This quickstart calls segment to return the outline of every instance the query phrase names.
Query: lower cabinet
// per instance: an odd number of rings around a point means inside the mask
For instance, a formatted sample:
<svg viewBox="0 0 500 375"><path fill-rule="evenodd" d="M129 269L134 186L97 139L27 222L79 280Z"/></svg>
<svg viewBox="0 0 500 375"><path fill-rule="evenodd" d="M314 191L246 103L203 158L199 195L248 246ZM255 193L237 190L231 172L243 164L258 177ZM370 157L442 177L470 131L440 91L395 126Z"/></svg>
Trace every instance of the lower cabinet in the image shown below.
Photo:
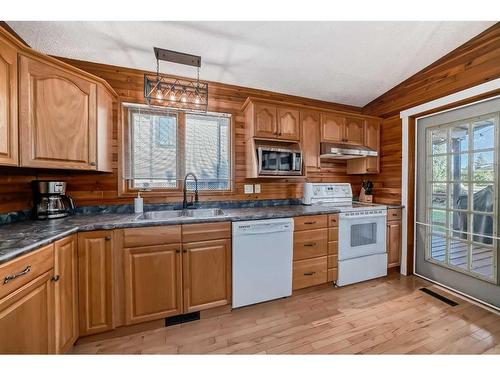
<svg viewBox="0 0 500 375"><path fill-rule="evenodd" d="M52 269L39 276L0 300L0 354L49 354L54 353L54 293L52 280L53 274Z"/></svg>
<svg viewBox="0 0 500 375"><path fill-rule="evenodd" d="M56 242L55 245L54 270L55 308L55 331L56 353L66 353L73 345L78 337L78 280L77 247L77 235L72 235Z"/></svg>
<svg viewBox="0 0 500 375"><path fill-rule="evenodd" d="M223 305L230 303L231 297L231 240L227 239L189 243L183 244L183 252L182 256L183 270L183 282L184 312L188 313Z"/></svg>
<svg viewBox="0 0 500 375"><path fill-rule="evenodd" d="M78 234L78 256L79 290L79 336L84 336L114 329L113 310L113 231L94 231L92 232L83 232Z"/></svg>
<svg viewBox="0 0 500 375"><path fill-rule="evenodd" d="M182 299L181 286L182 276L181 253L181 243L176 244L129 248L125 249L124 260L125 302L125 316L126 324L133 324L180 314L182 313Z"/></svg>
<svg viewBox="0 0 500 375"><path fill-rule="evenodd" d="M388 268L399 266L400 264L401 240L401 221L387 221L387 228L386 239L387 243L388 263Z"/></svg>

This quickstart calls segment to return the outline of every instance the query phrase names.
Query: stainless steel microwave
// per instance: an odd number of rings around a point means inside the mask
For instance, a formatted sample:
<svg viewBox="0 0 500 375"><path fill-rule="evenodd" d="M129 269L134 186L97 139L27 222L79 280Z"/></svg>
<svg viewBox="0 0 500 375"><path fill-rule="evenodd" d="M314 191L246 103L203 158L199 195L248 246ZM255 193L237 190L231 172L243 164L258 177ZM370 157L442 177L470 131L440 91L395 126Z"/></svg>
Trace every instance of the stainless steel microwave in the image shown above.
<svg viewBox="0 0 500 375"><path fill-rule="evenodd" d="M298 176L302 175L302 153L298 150L294 150L270 147L258 147L257 150L258 176L264 176L268 175L271 176Z"/></svg>

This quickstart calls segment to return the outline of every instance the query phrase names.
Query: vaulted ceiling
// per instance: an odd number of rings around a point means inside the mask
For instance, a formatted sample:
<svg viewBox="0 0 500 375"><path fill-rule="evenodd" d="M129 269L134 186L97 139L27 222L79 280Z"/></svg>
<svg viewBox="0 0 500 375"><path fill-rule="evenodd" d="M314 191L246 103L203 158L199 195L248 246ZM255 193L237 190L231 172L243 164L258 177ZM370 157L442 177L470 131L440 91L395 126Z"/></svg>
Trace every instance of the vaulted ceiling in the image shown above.
<svg viewBox="0 0 500 375"><path fill-rule="evenodd" d="M306 22L89 22L43 22L7 22L31 47L48 54L76 59L147 70L156 70L156 63L153 51L154 46L202 56L201 79L226 83L358 106L363 106L491 26L496 22L374 22L358 21ZM195 68L162 62L159 69L165 73L193 77L197 76Z"/></svg>

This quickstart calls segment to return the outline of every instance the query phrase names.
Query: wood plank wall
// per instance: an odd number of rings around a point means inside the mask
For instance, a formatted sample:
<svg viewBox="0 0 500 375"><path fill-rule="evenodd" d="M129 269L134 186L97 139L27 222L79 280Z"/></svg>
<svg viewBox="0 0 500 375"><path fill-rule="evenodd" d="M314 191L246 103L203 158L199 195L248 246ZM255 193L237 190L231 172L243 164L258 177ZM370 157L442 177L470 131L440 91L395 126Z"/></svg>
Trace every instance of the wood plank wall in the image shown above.
<svg viewBox="0 0 500 375"><path fill-rule="evenodd" d="M291 180L245 180L245 130L244 117L241 108L245 100L249 96L265 98L324 108L360 113L361 108L325 102L236 86L209 82L209 111L224 112L233 114L235 130L235 162L234 191L226 194L203 195L200 200L276 199L289 198L301 198L303 181ZM34 179L60 179L68 182L68 192L79 206L91 205L132 203L132 198L118 196L118 145L117 108L114 109L115 124L113 134L113 173L80 172L0 167L0 213L22 210L31 207L31 192L30 181ZM75 66L105 79L116 91L122 101L143 103L143 87L144 71L60 58ZM359 192L359 176L346 176L346 161L334 161L322 163L322 171L308 174L308 180L315 182L353 182L355 193ZM181 194L170 195L144 198L147 203L180 202ZM261 183L261 194L244 195L243 184L257 182Z"/></svg>
<svg viewBox="0 0 500 375"><path fill-rule="evenodd" d="M397 204L401 202L401 175L402 125L399 115L401 111L415 106L471 87L500 77L500 22L487 30L387 92L364 107L363 112L367 114L383 117L385 119L382 126L381 139L382 156L381 161L381 174L369 176L375 182L374 197L376 202Z"/></svg>

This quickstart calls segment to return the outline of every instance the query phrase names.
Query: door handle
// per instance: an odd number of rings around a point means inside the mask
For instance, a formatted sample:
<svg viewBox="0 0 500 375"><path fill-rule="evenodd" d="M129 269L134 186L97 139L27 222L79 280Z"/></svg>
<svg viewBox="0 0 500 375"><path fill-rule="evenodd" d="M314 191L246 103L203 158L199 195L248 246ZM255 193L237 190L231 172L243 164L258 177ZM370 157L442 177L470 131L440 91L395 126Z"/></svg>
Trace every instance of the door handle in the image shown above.
<svg viewBox="0 0 500 375"><path fill-rule="evenodd" d="M317 272L305 272L304 275L307 276L311 276L315 274Z"/></svg>
<svg viewBox="0 0 500 375"><path fill-rule="evenodd" d="M316 224L316 221L311 221L307 222L304 222L304 224L309 225Z"/></svg>
<svg viewBox="0 0 500 375"><path fill-rule="evenodd" d="M3 284L6 284L15 279L24 275L25 275L31 271L31 265L28 265L24 270L19 272L12 275L9 275L4 278L4 280Z"/></svg>
<svg viewBox="0 0 500 375"><path fill-rule="evenodd" d="M316 245L315 241L314 243L309 243L303 245L306 247L315 247Z"/></svg>

